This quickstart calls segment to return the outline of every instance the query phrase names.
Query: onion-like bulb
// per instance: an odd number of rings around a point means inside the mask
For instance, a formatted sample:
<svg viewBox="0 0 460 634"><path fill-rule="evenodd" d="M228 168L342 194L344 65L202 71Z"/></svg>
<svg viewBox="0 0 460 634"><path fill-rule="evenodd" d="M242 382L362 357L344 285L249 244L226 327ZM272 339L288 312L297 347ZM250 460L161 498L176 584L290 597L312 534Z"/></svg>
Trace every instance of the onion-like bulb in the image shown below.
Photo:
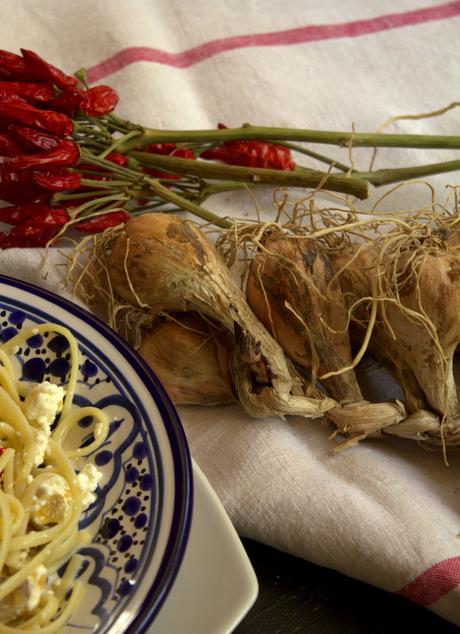
<svg viewBox="0 0 460 634"><path fill-rule="evenodd" d="M230 272L214 247L195 224L176 216L151 212L131 219L114 238L106 255L105 262L113 291L121 301L142 307L154 314L196 312L211 319L234 335L235 347L230 359L230 368L239 401L251 416L262 418L271 415L295 414L311 418L320 416L335 405L335 401L316 391L312 396L305 396L300 378L287 360L282 349L252 312Z"/></svg>

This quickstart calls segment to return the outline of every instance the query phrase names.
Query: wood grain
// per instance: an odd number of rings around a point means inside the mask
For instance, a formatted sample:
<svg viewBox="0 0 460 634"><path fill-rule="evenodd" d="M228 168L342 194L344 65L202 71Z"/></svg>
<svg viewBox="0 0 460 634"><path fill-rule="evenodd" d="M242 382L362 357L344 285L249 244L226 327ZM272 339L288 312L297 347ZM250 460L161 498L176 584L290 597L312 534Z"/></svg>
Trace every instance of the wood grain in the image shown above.
<svg viewBox="0 0 460 634"><path fill-rule="evenodd" d="M251 611L236 629L234 634L386 634L400 631L404 623L410 623L410 632L435 632L439 634L458 634L458 628L429 612L403 599L344 576L336 572L319 567L250 540L242 540L259 580L259 596Z"/></svg>

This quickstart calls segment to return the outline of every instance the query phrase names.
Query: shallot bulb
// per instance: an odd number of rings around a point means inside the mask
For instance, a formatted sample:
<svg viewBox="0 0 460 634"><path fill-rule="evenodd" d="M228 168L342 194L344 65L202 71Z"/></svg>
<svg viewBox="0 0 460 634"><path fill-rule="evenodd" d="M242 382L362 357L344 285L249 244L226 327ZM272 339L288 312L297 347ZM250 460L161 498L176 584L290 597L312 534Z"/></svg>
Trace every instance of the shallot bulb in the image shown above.
<svg viewBox="0 0 460 634"><path fill-rule="evenodd" d="M295 414L311 418L320 416L335 405L335 401L318 392L306 397L301 379L286 358L282 349L252 312L230 272L214 247L195 224L175 216L158 213L150 213L133 218L114 236L106 253L106 266L113 291L120 301L144 308L154 314L195 312L209 318L234 336L235 347L230 356L230 369L238 398L245 410L252 416L261 418L271 415Z"/></svg>
<svg viewBox="0 0 460 634"><path fill-rule="evenodd" d="M157 375L174 403L178 405L217 405L235 402L236 398L229 367L229 360L233 344L228 331L223 331L198 315L191 313L177 314L171 319L165 319L156 324L144 334L139 350L140 354Z"/></svg>

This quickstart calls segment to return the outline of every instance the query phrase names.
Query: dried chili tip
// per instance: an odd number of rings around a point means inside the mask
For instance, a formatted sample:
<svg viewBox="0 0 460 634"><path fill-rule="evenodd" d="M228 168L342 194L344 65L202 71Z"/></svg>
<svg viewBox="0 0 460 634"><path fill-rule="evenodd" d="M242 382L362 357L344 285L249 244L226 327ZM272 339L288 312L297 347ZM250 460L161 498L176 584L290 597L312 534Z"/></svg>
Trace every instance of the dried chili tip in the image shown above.
<svg viewBox="0 0 460 634"><path fill-rule="evenodd" d="M110 212L99 216L95 216L87 220L84 220L74 226L77 232L88 234L94 234L102 232L107 229L116 227L129 221L132 215L125 211L118 211L116 212Z"/></svg>
<svg viewBox="0 0 460 634"><path fill-rule="evenodd" d="M22 56L25 64L35 78L56 85L58 88L63 89L71 88L77 85L77 81L75 77L69 76L59 69L47 62L36 53L27 49L21 49Z"/></svg>
<svg viewBox="0 0 460 634"><path fill-rule="evenodd" d="M30 127L51 132L59 136L68 136L72 133L73 127L72 121L67 115L49 110L40 110L28 104L10 103L0 103L0 120L23 124Z"/></svg>
<svg viewBox="0 0 460 634"><path fill-rule="evenodd" d="M56 167L74 167L78 162L80 155L79 146L72 141L60 139L58 146L53 149L30 155L21 155L14 157L11 161L11 167L18 169L34 169Z"/></svg>
<svg viewBox="0 0 460 634"><path fill-rule="evenodd" d="M81 98L80 105L81 111L90 116L98 117L112 112L118 103L119 98L115 90L109 86L101 85L85 90Z"/></svg>
<svg viewBox="0 0 460 634"><path fill-rule="evenodd" d="M7 231L0 234L0 249L19 247L17 248L45 247L60 231L69 221L70 217L66 210L61 208L53 209L50 208L43 213L39 214Z"/></svg>
<svg viewBox="0 0 460 634"><path fill-rule="evenodd" d="M48 102L52 100L54 96L53 90L51 86L47 84L40 83L5 81L0 81L0 90L4 93L14 94L19 96L28 101L43 103L44 102Z"/></svg>
<svg viewBox="0 0 460 634"><path fill-rule="evenodd" d="M51 192L59 192L70 189L79 189L81 182L81 175L77 172L69 172L65 170L57 172L32 172L33 182L40 187Z"/></svg>
<svg viewBox="0 0 460 634"><path fill-rule="evenodd" d="M72 88L64 91L56 97L51 103L52 107L58 111L74 116L79 112L96 117L105 115L114 110L119 100L117 93L110 86L96 86L85 91L77 88Z"/></svg>
<svg viewBox="0 0 460 634"><path fill-rule="evenodd" d="M0 75L3 79L20 80L29 80L34 79L34 75L30 68L22 57L16 54L4 50L0 50Z"/></svg>

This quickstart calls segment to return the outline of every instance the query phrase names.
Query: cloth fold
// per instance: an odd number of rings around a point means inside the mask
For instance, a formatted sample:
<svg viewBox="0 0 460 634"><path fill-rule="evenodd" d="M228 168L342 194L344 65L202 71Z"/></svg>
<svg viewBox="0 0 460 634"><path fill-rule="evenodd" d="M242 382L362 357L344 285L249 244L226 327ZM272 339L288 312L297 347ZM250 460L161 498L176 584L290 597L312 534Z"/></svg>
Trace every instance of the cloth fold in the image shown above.
<svg viewBox="0 0 460 634"><path fill-rule="evenodd" d="M175 129L213 127L220 121L236 126L244 122L319 129L374 130L385 120L396 114L429 112L446 105L457 97L460 2L403 0L396 5L389 0L370 2L328 0L294 1L281 11L278 2L200 1L187 6L177 0L132 0L128 5L120 0L66 3L55 0L9 0L0 7L2 47L16 52L19 46L32 49L69 73L86 65L91 79L112 85L120 94L120 114L150 126ZM317 420L250 420L238 405L218 408L181 407L180 413L194 457L220 497L239 533L411 599L460 626L460 478L459 453L450 450L448 468L440 453L426 451L413 442L396 439L368 440L335 456L331 452L330 427ZM42 263L43 251L9 250L0 252L0 273L17 277L62 294L63 258L54 248ZM451 150L384 150L378 152L376 167L412 165L455 158ZM441 118L398 121L387 130L401 132L459 134L455 109ZM378 206L386 211L415 208L431 202L431 189L421 184L398 188ZM213 209L239 217L254 213L254 199L243 193L211 198L206 204ZM458 173L431 178L440 202L458 180ZM257 203L265 218L272 215L272 191L258 194ZM369 150L359 149L352 152L351 160L365 168L370 158ZM350 161L346 151L326 147L323 152ZM376 191L360 208L369 210L383 192Z"/></svg>

